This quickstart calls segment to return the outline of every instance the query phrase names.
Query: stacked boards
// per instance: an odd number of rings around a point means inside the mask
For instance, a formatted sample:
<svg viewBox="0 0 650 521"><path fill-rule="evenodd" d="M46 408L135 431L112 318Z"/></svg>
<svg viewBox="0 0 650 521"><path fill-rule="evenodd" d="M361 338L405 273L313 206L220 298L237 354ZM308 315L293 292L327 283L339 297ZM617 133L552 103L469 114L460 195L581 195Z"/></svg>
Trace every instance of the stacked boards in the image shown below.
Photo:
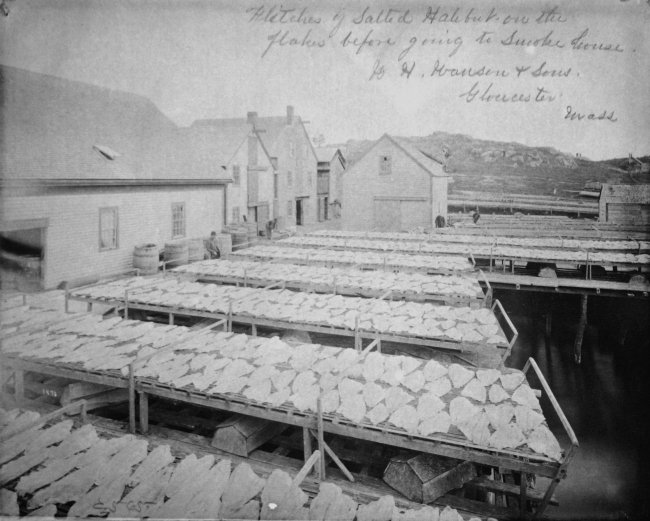
<svg viewBox="0 0 650 521"><path fill-rule="evenodd" d="M34 428L21 435L10 438L0 445L0 515L52 517L61 514L74 518L101 517L118 518L263 519L378 520L437 519L449 521L463 521L457 511L448 507L443 510L431 507L415 510L397 509L393 496L385 496L369 504L360 505L333 483L323 483L313 500L295 484L287 473L277 469L266 478L258 476L246 462L236 466L228 459L217 459L212 455L200 457L192 453L181 459L175 456L168 445L153 446L148 440L131 435L103 438L91 424L75 427L72 420L64 420L53 424ZM0 410L0 433L4 433L10 425L27 416L33 419L39 413ZM20 511L19 502L27 507Z"/></svg>

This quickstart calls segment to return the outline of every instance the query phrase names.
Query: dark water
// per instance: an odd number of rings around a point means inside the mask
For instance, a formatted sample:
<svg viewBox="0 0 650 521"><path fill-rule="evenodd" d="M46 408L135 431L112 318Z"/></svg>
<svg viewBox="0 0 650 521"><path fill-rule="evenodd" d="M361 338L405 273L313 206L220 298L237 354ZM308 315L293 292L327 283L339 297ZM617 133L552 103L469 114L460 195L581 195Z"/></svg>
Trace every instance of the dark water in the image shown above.
<svg viewBox="0 0 650 521"><path fill-rule="evenodd" d="M582 364L574 363L573 349L578 320L580 297L567 295L549 295L501 290L497 295L515 324L520 334L507 365L521 369L530 356L536 360L575 432L580 446L568 469L568 477L555 489L560 507L549 507L547 515L564 519L604 519L649 517L648 503L649 490L643 484L642 473L647 460L648 428L648 383L650 375L646 361L649 347L648 320L650 309L647 302L622 298L588 297L588 322L582 346ZM564 448L569 443L561 424L552 411L550 403L546 400L541 403L550 426ZM546 339L544 314L552 308L553 326L550 338ZM627 324L627 333L623 347L619 344L621 324Z"/></svg>

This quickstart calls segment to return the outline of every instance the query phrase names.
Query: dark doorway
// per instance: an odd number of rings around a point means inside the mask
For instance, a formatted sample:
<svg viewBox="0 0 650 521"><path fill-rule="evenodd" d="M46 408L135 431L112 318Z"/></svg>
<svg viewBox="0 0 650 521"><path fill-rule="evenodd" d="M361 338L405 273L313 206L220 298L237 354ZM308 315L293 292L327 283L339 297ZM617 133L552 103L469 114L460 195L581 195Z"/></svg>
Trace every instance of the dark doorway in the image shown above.
<svg viewBox="0 0 650 521"><path fill-rule="evenodd" d="M303 225L303 200L301 199L297 199L296 202L296 224L299 225Z"/></svg>

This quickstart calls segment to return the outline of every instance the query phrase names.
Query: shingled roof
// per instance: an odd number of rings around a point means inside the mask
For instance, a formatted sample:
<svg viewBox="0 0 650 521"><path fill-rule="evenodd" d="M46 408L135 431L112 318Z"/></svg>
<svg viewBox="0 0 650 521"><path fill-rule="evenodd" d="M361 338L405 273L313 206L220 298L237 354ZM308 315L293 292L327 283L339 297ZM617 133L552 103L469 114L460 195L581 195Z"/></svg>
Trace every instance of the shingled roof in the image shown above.
<svg viewBox="0 0 650 521"><path fill-rule="evenodd" d="M134 181L203 180L226 181L229 175L220 169L207 167L199 158L202 143L194 143L191 135L186 135L148 99L142 96L6 66L0 66L2 137L0 141L0 163L3 179L8 180L63 182Z"/></svg>

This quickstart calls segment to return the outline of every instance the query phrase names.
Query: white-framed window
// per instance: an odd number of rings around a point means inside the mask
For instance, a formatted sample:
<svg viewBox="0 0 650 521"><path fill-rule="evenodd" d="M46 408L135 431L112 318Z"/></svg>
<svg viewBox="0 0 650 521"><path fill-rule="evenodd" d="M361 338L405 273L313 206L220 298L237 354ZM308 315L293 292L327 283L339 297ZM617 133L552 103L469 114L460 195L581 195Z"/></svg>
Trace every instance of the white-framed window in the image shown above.
<svg viewBox="0 0 650 521"><path fill-rule="evenodd" d="M239 186L240 184L240 167L238 164L234 164L232 168L233 168L232 172L233 176L233 184Z"/></svg>
<svg viewBox="0 0 650 521"><path fill-rule="evenodd" d="M291 188L293 183L293 175L291 171L287 172L287 187Z"/></svg>
<svg viewBox="0 0 650 521"><path fill-rule="evenodd" d="M99 209L99 247L100 251L112 250L118 248L118 207L104 207Z"/></svg>
<svg viewBox="0 0 650 521"><path fill-rule="evenodd" d="M290 217L293 215L293 201L289 200L288 202L287 200L287 216Z"/></svg>
<svg viewBox="0 0 650 521"><path fill-rule="evenodd" d="M379 175L391 175L392 171L392 157L383 155L379 157Z"/></svg>
<svg viewBox="0 0 650 521"><path fill-rule="evenodd" d="M232 213L231 218L231 222L234 223L239 223L240 221L240 210L239 206L233 206L231 211Z"/></svg>
<svg viewBox="0 0 650 521"><path fill-rule="evenodd" d="M289 145L290 157L294 157L295 155L295 145L294 141L290 141Z"/></svg>
<svg viewBox="0 0 650 521"><path fill-rule="evenodd" d="M186 212L185 203L172 203L172 238L180 238L185 237L186 233Z"/></svg>

